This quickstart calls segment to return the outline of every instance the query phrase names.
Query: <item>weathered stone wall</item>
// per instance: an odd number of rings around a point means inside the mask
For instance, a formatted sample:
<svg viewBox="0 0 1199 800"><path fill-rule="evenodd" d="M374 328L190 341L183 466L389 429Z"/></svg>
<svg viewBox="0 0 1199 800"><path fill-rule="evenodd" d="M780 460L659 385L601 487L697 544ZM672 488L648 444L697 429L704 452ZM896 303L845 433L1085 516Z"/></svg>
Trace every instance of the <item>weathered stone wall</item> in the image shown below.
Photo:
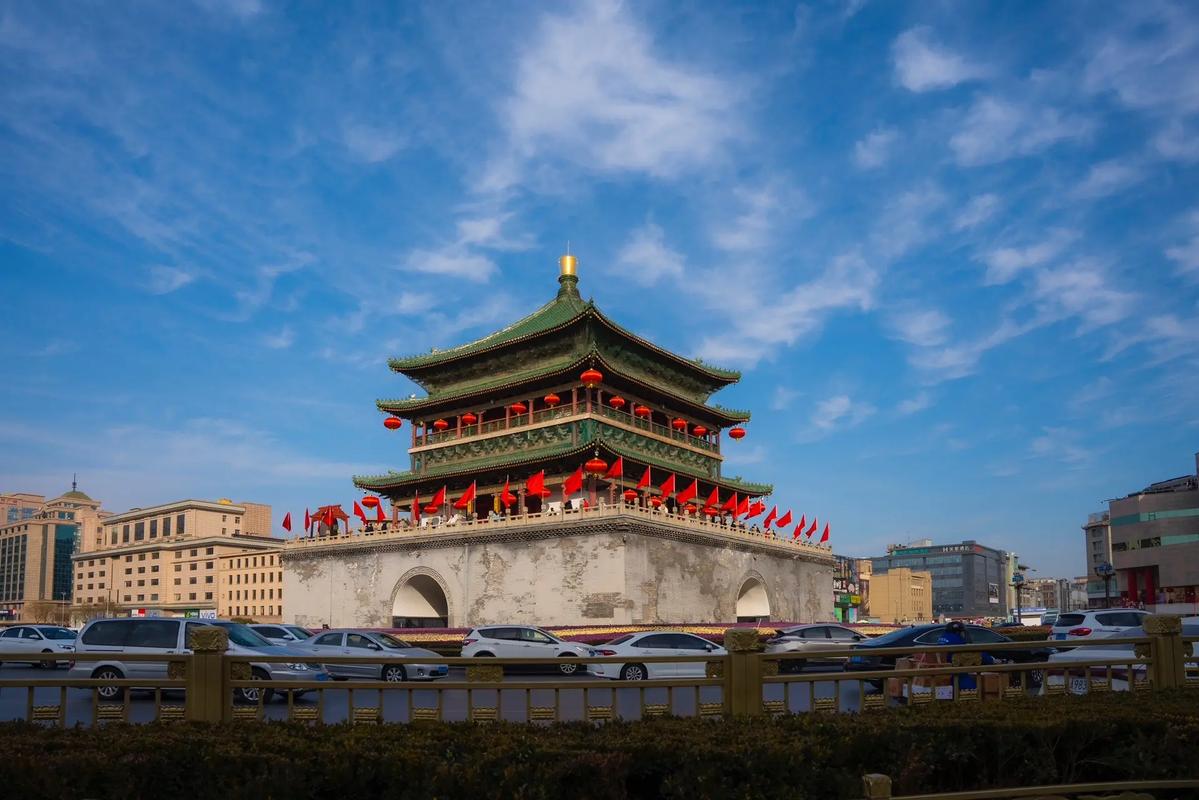
<svg viewBox="0 0 1199 800"><path fill-rule="evenodd" d="M819 621L832 618L831 566L796 558L620 531L532 539L466 543L410 549L349 549L284 555L284 620L311 626L390 626L396 590L415 575L428 575L445 591L451 628L503 622L549 625L610 624L735 620L738 594L748 579L759 579L767 592L772 620Z"/></svg>

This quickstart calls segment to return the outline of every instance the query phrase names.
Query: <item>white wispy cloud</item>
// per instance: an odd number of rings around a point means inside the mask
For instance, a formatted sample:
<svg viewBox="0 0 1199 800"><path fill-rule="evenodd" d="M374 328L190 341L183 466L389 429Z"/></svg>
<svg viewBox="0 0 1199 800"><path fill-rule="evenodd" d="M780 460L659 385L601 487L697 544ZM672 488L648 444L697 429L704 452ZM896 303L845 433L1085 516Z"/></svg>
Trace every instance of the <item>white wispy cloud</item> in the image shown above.
<svg viewBox="0 0 1199 800"><path fill-rule="evenodd" d="M196 0L198 5L210 12L230 14L243 20L248 20L254 18L263 13L264 9L261 0Z"/></svg>
<svg viewBox="0 0 1199 800"><path fill-rule="evenodd" d="M800 439L807 441L825 437L837 431L855 427L876 413L876 408L868 402L852 399L848 394L837 394L817 402L809 418L807 427L800 433Z"/></svg>
<svg viewBox="0 0 1199 800"><path fill-rule="evenodd" d="M1096 199L1114 194L1142 180L1146 176L1140 165L1117 159L1113 159L1092 165L1086 176L1074 189L1072 193L1077 199Z"/></svg>
<svg viewBox="0 0 1199 800"><path fill-rule="evenodd" d="M160 265L154 265L149 270L146 288L150 293L159 295L168 294L184 287L195 281L196 274L183 268Z"/></svg>
<svg viewBox="0 0 1199 800"><path fill-rule="evenodd" d="M916 395L901 402L896 408L896 412L902 416L906 416L914 414L927 409L932 405L933 399L930 393L926 391L922 391Z"/></svg>
<svg viewBox="0 0 1199 800"><path fill-rule="evenodd" d="M1192 232L1189 238L1185 242L1166 248L1165 253L1166 257L1175 264L1178 273L1184 277L1195 279L1199 279L1199 210L1194 210L1188 217L1189 226Z"/></svg>
<svg viewBox="0 0 1199 800"><path fill-rule="evenodd" d="M939 309L923 309L902 311L892 314L888 320L893 336L907 343L923 347L930 347L942 344L946 341L951 320Z"/></svg>
<svg viewBox="0 0 1199 800"><path fill-rule="evenodd" d="M1102 265L1093 260L1079 259L1061 267L1039 270L1034 277L1033 294L1039 313L1051 320L1078 316L1085 330L1113 324L1131 315L1135 308L1137 297L1134 293L1115 288Z"/></svg>
<svg viewBox="0 0 1199 800"><path fill-rule="evenodd" d="M896 79L899 84L911 91L916 92L950 88L964 82L986 77L988 69L972 62L934 41L931 29L922 25L908 30L899 35L893 44L892 53Z"/></svg>
<svg viewBox="0 0 1199 800"><path fill-rule="evenodd" d="M722 215L712 222L711 237L716 247L729 252L743 252L761 249L771 244L775 238L780 225L810 216L812 212L812 204L801 190L781 180L773 180L761 185L735 187L727 203L722 203Z"/></svg>
<svg viewBox="0 0 1199 800"><path fill-rule="evenodd" d="M278 332L265 335L262 340L264 346L271 349L285 349L290 347L295 341L295 332L291 327L284 325Z"/></svg>
<svg viewBox="0 0 1199 800"><path fill-rule="evenodd" d="M1098 456L1098 451L1079 444L1079 433L1067 429L1055 427L1044 427L1040 436L1034 437L1029 446L1030 452L1037 457L1052 459L1073 467L1081 467L1093 461Z"/></svg>
<svg viewBox="0 0 1199 800"><path fill-rule="evenodd" d="M384 162L390 159L404 147L405 137L397 131L356 121L344 124L342 132L342 141L350 156L356 160L371 164Z"/></svg>
<svg viewBox="0 0 1199 800"><path fill-rule="evenodd" d="M999 209L1000 201L997 195L990 193L986 193L972 197L954 219L954 228L959 231L974 228L992 218Z"/></svg>
<svg viewBox="0 0 1199 800"><path fill-rule="evenodd" d="M653 222L647 222L634 231L619 252L613 265L615 272L642 286L650 286L663 282L680 282L684 276L684 258L666 244L662 228Z"/></svg>
<svg viewBox="0 0 1199 800"><path fill-rule="evenodd" d="M1096 37L1084 69L1082 85L1085 90L1098 94L1110 93L1128 108L1177 115L1199 112L1199 86L1195 80L1195 66L1199 59L1199 24L1189 3L1158 2L1121 4L1113 7L1116 14L1102 36Z"/></svg>
<svg viewBox="0 0 1199 800"><path fill-rule="evenodd" d="M958 342L941 347L917 348L909 356L909 363L933 380L951 380L965 377L977 371L981 358L988 352L1038 327L1037 323L1016 321L1004 318L992 331L971 340Z"/></svg>
<svg viewBox="0 0 1199 800"><path fill-rule="evenodd" d="M1172 120L1155 135L1152 141L1153 149L1163 158L1190 164L1199 161L1199 131L1190 129L1179 120Z"/></svg>
<svg viewBox="0 0 1199 800"><path fill-rule="evenodd" d="M1020 247L1007 246L996 248L982 254L981 259L987 266L985 281L988 285L1003 284L1012 280L1025 270L1048 263L1063 253L1078 237L1076 232L1057 228L1044 240Z"/></svg>
<svg viewBox="0 0 1199 800"><path fill-rule="evenodd" d="M873 131L862 139L855 143L853 157L855 165L861 169L872 169L880 167L889 160L892 149L898 138L898 132L893 128L880 128Z"/></svg>
<svg viewBox="0 0 1199 800"><path fill-rule="evenodd" d="M1095 129L1094 121L1082 115L1060 110L1053 105L1034 101L1015 101L987 95L977 98L948 142L957 162L964 166L976 166L999 162L1010 158L1038 153L1056 144L1089 137Z"/></svg>
<svg viewBox="0 0 1199 800"><path fill-rule="evenodd" d="M416 249L410 252L400 264L400 268L412 272L460 278L478 282L487 282L498 270L496 264L489 258L458 243L454 243L439 249Z"/></svg>
<svg viewBox="0 0 1199 800"><path fill-rule="evenodd" d="M798 390L785 386L776 386L771 396L770 407L772 410L779 411L785 410L791 406L796 398L803 394Z"/></svg>

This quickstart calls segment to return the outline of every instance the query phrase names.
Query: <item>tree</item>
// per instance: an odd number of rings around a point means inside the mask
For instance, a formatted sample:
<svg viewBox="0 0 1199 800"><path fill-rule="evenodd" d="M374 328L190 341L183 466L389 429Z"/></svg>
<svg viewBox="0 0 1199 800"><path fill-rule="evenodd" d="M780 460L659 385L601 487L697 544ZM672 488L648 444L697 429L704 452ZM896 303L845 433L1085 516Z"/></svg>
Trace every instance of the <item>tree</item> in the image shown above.
<svg viewBox="0 0 1199 800"><path fill-rule="evenodd" d="M37 600L24 603L21 615L23 620L31 622L44 623L55 621L56 615L61 614L58 604L52 603L48 601Z"/></svg>

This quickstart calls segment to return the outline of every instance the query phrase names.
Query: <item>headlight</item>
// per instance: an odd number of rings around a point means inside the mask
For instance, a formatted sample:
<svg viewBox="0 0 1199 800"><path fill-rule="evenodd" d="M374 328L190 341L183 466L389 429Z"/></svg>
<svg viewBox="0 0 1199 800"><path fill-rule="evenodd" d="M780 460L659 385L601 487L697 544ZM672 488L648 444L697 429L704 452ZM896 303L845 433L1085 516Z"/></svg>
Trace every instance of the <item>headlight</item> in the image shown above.
<svg viewBox="0 0 1199 800"><path fill-rule="evenodd" d="M71 645L61 644L63 645L58 645L59 648L66 651L73 651L75 646Z"/></svg>
<svg viewBox="0 0 1199 800"><path fill-rule="evenodd" d="M289 663L284 665L289 669L296 671L308 671L308 665L301 663Z"/></svg>

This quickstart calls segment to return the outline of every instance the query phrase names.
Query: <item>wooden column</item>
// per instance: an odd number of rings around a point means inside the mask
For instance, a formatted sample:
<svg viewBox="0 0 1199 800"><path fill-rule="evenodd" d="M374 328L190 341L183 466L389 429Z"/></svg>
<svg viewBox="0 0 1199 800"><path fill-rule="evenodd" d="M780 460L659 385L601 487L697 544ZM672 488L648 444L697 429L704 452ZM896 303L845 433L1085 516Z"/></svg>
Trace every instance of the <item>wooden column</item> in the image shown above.
<svg viewBox="0 0 1199 800"><path fill-rule="evenodd" d="M528 410L528 421L531 425L534 420L534 402L532 398L527 400Z"/></svg>

